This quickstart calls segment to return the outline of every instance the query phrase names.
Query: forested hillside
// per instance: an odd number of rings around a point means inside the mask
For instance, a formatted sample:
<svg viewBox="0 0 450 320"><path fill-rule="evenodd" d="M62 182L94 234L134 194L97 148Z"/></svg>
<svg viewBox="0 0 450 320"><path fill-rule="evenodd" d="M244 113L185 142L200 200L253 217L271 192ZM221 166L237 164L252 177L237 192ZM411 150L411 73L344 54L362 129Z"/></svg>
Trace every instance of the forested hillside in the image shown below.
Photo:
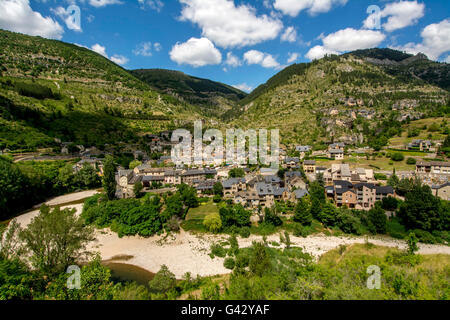
<svg viewBox="0 0 450 320"><path fill-rule="evenodd" d="M52 146L56 138L63 141L69 141L87 146L95 146L102 148L106 143L115 144L121 141L129 143L138 140L137 135L143 132L157 132L174 126L178 119L185 121L196 118L197 109L172 97L157 92L122 68L101 55L82 47L61 42L4 31L0 31L0 72L0 149L27 150Z"/></svg>

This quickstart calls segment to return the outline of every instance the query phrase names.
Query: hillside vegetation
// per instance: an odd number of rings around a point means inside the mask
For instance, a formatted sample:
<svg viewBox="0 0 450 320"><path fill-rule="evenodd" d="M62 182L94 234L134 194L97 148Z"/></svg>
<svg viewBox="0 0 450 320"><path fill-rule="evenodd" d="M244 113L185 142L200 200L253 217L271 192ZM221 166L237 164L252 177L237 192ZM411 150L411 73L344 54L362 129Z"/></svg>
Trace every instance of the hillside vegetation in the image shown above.
<svg viewBox="0 0 450 320"><path fill-rule="evenodd" d="M144 132L155 133L173 126L181 119L185 121L196 118L197 112L195 108L172 97L157 92L125 70L99 54L84 48L61 42L4 31L0 31L0 45L3 49L0 53L0 121L1 125L0 148L32 150L41 147L51 146L55 138L89 146L103 147L105 143L115 144L121 141L129 142L138 141L137 134Z"/></svg>
<svg viewBox="0 0 450 320"><path fill-rule="evenodd" d="M307 64L299 64L293 65L280 72L241 101L241 106L227 113L226 119L237 127L270 128L277 128L281 130L282 142L288 145L301 143L319 145L335 140L339 140L356 145L369 145L378 149L387 144L388 139L401 134L401 124L411 120L435 116L446 116L449 111L449 92L415 77L392 75L382 67L369 62L352 54L340 56L332 56Z"/></svg>
<svg viewBox="0 0 450 320"><path fill-rule="evenodd" d="M231 109L238 101L244 98L247 94L237 89L227 85L209 80L190 76L178 71L158 69L142 69L130 71L131 73L154 88L159 92L169 94L190 104L199 106L204 116L217 116L226 111Z"/></svg>

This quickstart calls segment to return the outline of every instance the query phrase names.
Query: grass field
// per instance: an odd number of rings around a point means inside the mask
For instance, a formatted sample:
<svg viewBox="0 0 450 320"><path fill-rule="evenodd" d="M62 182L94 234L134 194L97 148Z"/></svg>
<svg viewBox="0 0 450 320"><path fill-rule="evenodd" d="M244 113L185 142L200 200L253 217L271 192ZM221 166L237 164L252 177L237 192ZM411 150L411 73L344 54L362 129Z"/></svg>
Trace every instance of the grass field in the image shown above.
<svg viewBox="0 0 450 320"><path fill-rule="evenodd" d="M386 157L378 158L375 160L368 160L365 158L361 158L351 157L347 158L343 161L335 161L319 160L317 161L318 165L329 166L333 164L340 164L345 163L349 164L352 169L357 167L377 170L388 171L392 171L394 168L398 171L414 171L416 166L406 164L407 157L412 157L412 155L405 155L405 160L400 162L396 162Z"/></svg>
<svg viewBox="0 0 450 320"><path fill-rule="evenodd" d="M411 129L417 128L421 129L425 126L429 127L429 126L435 123L440 125L443 120L449 121L449 118L427 118L429 119L424 119L413 121L408 125L404 125L403 128L405 131L403 132L401 137L394 137L389 140L389 145L393 146L406 145L415 140L420 139L425 140L429 140L430 133L432 136L431 140L444 140L446 136L438 132L430 132L427 130L422 130L418 136L414 137L408 137L408 128L413 128Z"/></svg>
<svg viewBox="0 0 450 320"><path fill-rule="evenodd" d="M196 231L205 232L207 231L204 226L203 223L205 217L213 213L219 213L220 206L216 204L211 201L203 204L196 208L191 208L186 216L185 220L182 224L182 228L186 231Z"/></svg>

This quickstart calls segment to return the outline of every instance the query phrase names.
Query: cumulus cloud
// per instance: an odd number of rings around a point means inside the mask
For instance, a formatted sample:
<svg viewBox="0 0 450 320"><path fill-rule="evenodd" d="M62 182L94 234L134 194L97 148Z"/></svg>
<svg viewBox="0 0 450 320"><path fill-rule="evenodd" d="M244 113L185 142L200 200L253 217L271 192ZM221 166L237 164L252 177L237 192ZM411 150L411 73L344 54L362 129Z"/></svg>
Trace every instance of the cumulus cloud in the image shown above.
<svg viewBox="0 0 450 320"><path fill-rule="evenodd" d="M236 6L233 0L179 0L183 7L181 14L181 21L190 21L198 25L202 30L202 35L213 41L217 45L224 48L239 47L253 45L269 40L275 39L283 28L283 23L277 18L270 17L266 15L257 16L256 9L248 5L243 4Z"/></svg>
<svg viewBox="0 0 450 320"><path fill-rule="evenodd" d="M311 60L315 60L320 59L327 55L335 54L339 54L338 53L337 51L330 50L322 46L318 45L310 49L306 55L304 56L307 58Z"/></svg>
<svg viewBox="0 0 450 320"><path fill-rule="evenodd" d="M44 17L38 12L34 11L30 6L29 0L0 0L0 28L3 29L35 36L40 36L53 39L61 39L64 32L63 28L60 24L49 17Z"/></svg>
<svg viewBox="0 0 450 320"><path fill-rule="evenodd" d="M364 27L368 29L374 29L378 18L388 18L386 23L383 24L383 28L388 32L390 32L410 26L416 24L420 18L424 17L425 8L425 4L414 1L401 1L399 2L391 3L386 5L384 9L379 13L374 13L369 16L364 22Z"/></svg>
<svg viewBox="0 0 450 320"><path fill-rule="evenodd" d="M288 64L292 63L296 61L297 61L300 56L299 53L293 52L295 53L289 53L287 61Z"/></svg>
<svg viewBox="0 0 450 320"><path fill-rule="evenodd" d="M286 28L285 32L282 34L281 39L282 41L291 42L291 43L296 41L297 39L297 32L293 26Z"/></svg>
<svg viewBox="0 0 450 320"><path fill-rule="evenodd" d="M393 49L405 51L409 53L416 54L420 52L426 54L429 58L433 60L437 60L441 56L446 53L450 51L450 19L446 19L438 23L431 24L425 27L421 33L422 42L417 44L413 43L409 43L403 46L393 47Z"/></svg>
<svg viewBox="0 0 450 320"><path fill-rule="evenodd" d="M83 45L82 45L75 43L75 45L85 48L89 49L101 55L119 65L124 65L129 62L129 59L124 56L116 54L110 57L108 55L105 47L99 44L98 43L91 46L90 48Z"/></svg>
<svg viewBox="0 0 450 320"><path fill-rule="evenodd" d="M342 52L377 47L386 37L382 32L371 30L358 30L351 28L347 28L336 32L321 38L323 45L316 46L309 50L305 57L311 60L319 59L328 54L338 54Z"/></svg>
<svg viewBox="0 0 450 320"><path fill-rule="evenodd" d="M159 52L162 48L161 44L157 42L152 44L151 42L144 42L137 45L137 47L133 50L133 54L140 56L149 57L153 55L153 50Z"/></svg>
<svg viewBox="0 0 450 320"><path fill-rule="evenodd" d="M222 60L222 56L220 52L208 38L190 38L187 42L183 43L178 43L174 45L170 53L171 60L180 64L186 64L190 65L194 67L200 67L208 65L213 65L220 64Z"/></svg>
<svg viewBox="0 0 450 320"><path fill-rule="evenodd" d="M227 54L227 58L225 62L226 65L233 67L237 67L242 65L242 63L239 58L232 53L233 52L228 52Z"/></svg>
<svg viewBox="0 0 450 320"><path fill-rule="evenodd" d="M309 15L315 15L321 13L329 12L334 6L345 5L349 0L275 0L274 4L274 8L282 12L283 14L295 17L303 10L308 10Z"/></svg>
<svg viewBox="0 0 450 320"><path fill-rule="evenodd" d="M110 59L110 60L119 65L126 65L124 64L128 63L129 59L124 56L120 55L113 55Z"/></svg>
<svg viewBox="0 0 450 320"><path fill-rule="evenodd" d="M141 7L141 9L146 9L147 7L158 12L160 12L164 6L164 4L162 1L158 0L138 0L139 3Z"/></svg>
<svg viewBox="0 0 450 320"><path fill-rule="evenodd" d="M448 55L444 61L444 62L449 63L450 63L450 55Z"/></svg>
<svg viewBox="0 0 450 320"><path fill-rule="evenodd" d="M255 65L255 64L263 66L265 68L280 68L280 65L272 55L255 50L250 50L244 54L244 60L250 65Z"/></svg>
<svg viewBox="0 0 450 320"><path fill-rule="evenodd" d="M243 83L241 84L233 85L233 87L245 92L250 93L253 89L253 87L246 84L247 83Z"/></svg>

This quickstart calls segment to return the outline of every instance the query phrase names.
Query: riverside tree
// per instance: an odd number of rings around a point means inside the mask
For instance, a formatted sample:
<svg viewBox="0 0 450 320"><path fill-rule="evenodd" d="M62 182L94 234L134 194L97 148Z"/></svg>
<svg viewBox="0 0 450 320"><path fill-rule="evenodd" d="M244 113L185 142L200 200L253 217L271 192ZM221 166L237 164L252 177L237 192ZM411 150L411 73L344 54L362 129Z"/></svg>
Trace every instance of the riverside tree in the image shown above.
<svg viewBox="0 0 450 320"><path fill-rule="evenodd" d="M104 169L103 186L109 200L113 200L115 199L116 187L116 181L115 177L116 167L113 157L109 156L107 156L105 161L104 164Z"/></svg>
<svg viewBox="0 0 450 320"><path fill-rule="evenodd" d="M73 264L77 261L89 255L86 250L87 244L95 239L92 228L84 225L84 220L80 217L75 216L77 211L68 209L62 210L58 207L52 210L49 206L41 206L40 214L31 221L27 228L20 232L19 237L25 244L25 249L31 253L31 261L34 267L45 273L52 274L63 272L69 266Z"/></svg>

